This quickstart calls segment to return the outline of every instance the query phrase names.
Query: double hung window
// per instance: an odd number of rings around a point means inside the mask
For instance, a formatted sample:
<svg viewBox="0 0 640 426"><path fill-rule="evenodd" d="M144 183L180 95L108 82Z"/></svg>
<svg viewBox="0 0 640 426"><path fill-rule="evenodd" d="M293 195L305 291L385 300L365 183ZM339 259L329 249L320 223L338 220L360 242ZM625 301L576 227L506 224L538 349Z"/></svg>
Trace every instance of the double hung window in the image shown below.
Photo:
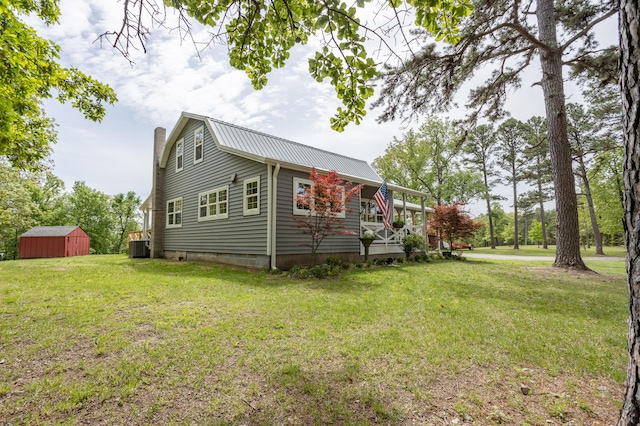
<svg viewBox="0 0 640 426"><path fill-rule="evenodd" d="M182 225L182 215L183 201L181 197L176 199L170 200L167 202L166 219L166 228L181 227Z"/></svg>
<svg viewBox="0 0 640 426"><path fill-rule="evenodd" d="M176 172L183 170L184 162L184 139L181 139L176 142Z"/></svg>
<svg viewBox="0 0 640 426"><path fill-rule="evenodd" d="M199 208L198 219L199 221L220 219L228 218L228 199L229 187L225 186L205 192L199 194Z"/></svg>
<svg viewBox="0 0 640 426"><path fill-rule="evenodd" d="M202 126L195 130L194 135L194 164L201 162L203 159L204 135L204 127Z"/></svg>
<svg viewBox="0 0 640 426"><path fill-rule="evenodd" d="M260 213L259 197L260 197L260 176L253 178L244 180L243 189L244 187L243 202L243 213L245 216L250 215L256 215Z"/></svg>

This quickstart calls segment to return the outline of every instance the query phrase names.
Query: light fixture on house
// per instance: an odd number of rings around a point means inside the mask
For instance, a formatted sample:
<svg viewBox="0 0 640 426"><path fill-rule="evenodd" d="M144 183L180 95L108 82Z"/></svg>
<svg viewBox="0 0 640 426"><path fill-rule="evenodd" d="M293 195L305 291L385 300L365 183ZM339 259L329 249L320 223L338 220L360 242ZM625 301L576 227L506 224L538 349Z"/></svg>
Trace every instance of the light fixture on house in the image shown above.
<svg viewBox="0 0 640 426"><path fill-rule="evenodd" d="M232 173L230 176L230 181L231 183L235 183L237 179L237 173Z"/></svg>

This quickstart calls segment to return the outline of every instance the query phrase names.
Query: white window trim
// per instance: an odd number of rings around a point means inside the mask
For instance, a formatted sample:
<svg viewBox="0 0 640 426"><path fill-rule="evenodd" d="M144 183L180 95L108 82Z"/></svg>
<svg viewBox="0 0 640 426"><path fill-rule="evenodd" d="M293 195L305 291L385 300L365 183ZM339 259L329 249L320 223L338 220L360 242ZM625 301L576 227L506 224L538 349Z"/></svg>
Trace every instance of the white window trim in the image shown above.
<svg viewBox="0 0 640 426"><path fill-rule="evenodd" d="M260 176L243 180L243 215L245 216L256 215L260 214ZM247 193L247 185L251 183L257 183L257 193L249 195ZM250 209L248 207L248 201L249 197L253 197L257 197L257 207Z"/></svg>
<svg viewBox="0 0 640 426"><path fill-rule="evenodd" d="M204 157L204 126L201 126L195 130L194 133L194 145L193 152L194 164L196 164L202 162ZM201 132L202 136L201 149L201 155L200 159L196 158L197 146L196 142L197 140L196 134L197 136L198 132Z"/></svg>
<svg viewBox="0 0 640 426"><path fill-rule="evenodd" d="M184 167L184 137L176 142L176 172L182 171ZM182 154L180 155L182 158L182 167L179 167L178 164L179 155L178 154L178 147L182 145Z"/></svg>
<svg viewBox="0 0 640 426"><path fill-rule="evenodd" d="M300 183L307 184L313 187L313 181L308 179L300 178L293 177L293 190L294 194L293 205L293 215L309 215L309 211L305 209L298 209L296 201L294 197L298 195L297 192L298 184ZM340 213L336 214L336 218L346 218L346 211L343 209ZM344 201L344 187L340 187L342 190L342 197ZM316 215L312 205L311 214Z"/></svg>
<svg viewBox="0 0 640 426"><path fill-rule="evenodd" d="M172 199L167 201L165 210L166 216L166 228L178 228L182 227L182 224L184 220L183 213L184 209L184 205L183 198L179 196L179 198ZM175 223L175 213L180 213L181 220L179 225ZM176 211L175 207L175 203L180 200L181 209ZM174 211L171 213L169 213L169 204L174 202ZM170 215L174 215L174 223L172 224L169 223L169 219Z"/></svg>
<svg viewBox="0 0 640 426"><path fill-rule="evenodd" d="M298 194L297 190L300 183L312 186L313 182L308 179L293 177L293 214L298 215L305 216L310 214L309 210L303 209L299 209L295 198ZM310 212L313 214L313 207Z"/></svg>
<svg viewBox="0 0 640 426"><path fill-rule="evenodd" d="M230 197L229 189L229 185L225 185L227 186L220 187L207 191L199 193L197 202L198 210L198 221L205 221L223 219L227 219L229 214L229 195ZM202 207L200 204L200 200L202 196L208 196L212 193L216 192L216 200L219 200L219 193L226 190L226 213L222 214L210 215L207 207L207 215L203 217L200 214L200 208ZM220 203L219 201L216 201L216 212L220 211L219 207ZM209 206L210 202L206 205Z"/></svg>

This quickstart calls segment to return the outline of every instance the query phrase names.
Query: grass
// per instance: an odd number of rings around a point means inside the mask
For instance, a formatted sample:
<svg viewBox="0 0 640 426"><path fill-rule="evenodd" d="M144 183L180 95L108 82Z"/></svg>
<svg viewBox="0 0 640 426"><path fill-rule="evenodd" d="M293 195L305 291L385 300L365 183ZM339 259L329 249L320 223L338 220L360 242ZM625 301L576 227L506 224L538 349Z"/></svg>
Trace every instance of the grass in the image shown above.
<svg viewBox="0 0 640 426"><path fill-rule="evenodd" d="M0 272L0 418L12 424L377 424L428 423L461 417L479 424L543 424L552 416L580 423L614 423L621 398L626 365L627 305L623 261L598 261L601 275L560 272L548 268L547 262L481 261L446 261L347 271L342 277L331 280L295 280L288 277L197 263L131 259L120 256L91 256L76 258L1 262ZM520 394L520 382L534 389L531 397ZM569 395L559 399L548 395Z"/></svg>
<svg viewBox="0 0 640 426"><path fill-rule="evenodd" d="M515 250L514 251L513 246L499 246L492 250L490 247L476 247L475 250L479 253L491 253L505 255L534 256L545 256L554 257L556 247L553 245L548 246L548 249L544 249L540 246L534 245L521 245L519 249ZM626 249L622 246L607 246L603 247L604 256L617 257L626 257ZM582 257L596 256L594 246L587 248L582 247L581 252Z"/></svg>

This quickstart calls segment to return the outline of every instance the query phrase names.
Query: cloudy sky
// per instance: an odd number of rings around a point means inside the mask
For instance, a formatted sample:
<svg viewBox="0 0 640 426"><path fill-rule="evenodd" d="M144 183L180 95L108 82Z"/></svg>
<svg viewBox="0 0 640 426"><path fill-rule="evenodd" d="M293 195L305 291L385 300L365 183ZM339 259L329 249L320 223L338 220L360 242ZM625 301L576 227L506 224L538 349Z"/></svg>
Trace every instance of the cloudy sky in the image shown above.
<svg viewBox="0 0 640 426"><path fill-rule="evenodd" d="M382 154L390 142L419 124L397 122L378 124L375 119L381 111L371 110L359 126L351 125L341 134L330 129L329 120L339 105L329 84L319 84L308 75L306 58L313 53L313 46L296 46L286 67L272 72L266 89L254 91L246 75L228 66L226 46L215 46L203 52L199 59L191 42L182 42L177 34L162 28L153 28L146 52L132 52L133 66L115 49L97 41L99 34L118 28L122 21L122 3L115 0L62 0L60 25L45 27L33 21L40 34L61 46L63 65L75 67L109 85L117 92L119 103L107 109L106 117L101 124L87 121L76 110L52 100L46 102L47 113L57 121L59 141L54 148L54 173L64 180L68 190L78 179L107 194L134 191L143 199L150 193L153 134L154 127L164 127L170 132L182 111L205 115L288 139L370 162ZM534 115L544 115L541 89L524 84L521 90L510 95L508 106L515 118L525 120ZM614 19L603 28L603 35L613 44L616 38L616 23ZM196 37L206 40L206 30L195 27ZM540 73L536 64L530 71L531 83ZM450 117L462 117L463 111L452 111Z"/></svg>

